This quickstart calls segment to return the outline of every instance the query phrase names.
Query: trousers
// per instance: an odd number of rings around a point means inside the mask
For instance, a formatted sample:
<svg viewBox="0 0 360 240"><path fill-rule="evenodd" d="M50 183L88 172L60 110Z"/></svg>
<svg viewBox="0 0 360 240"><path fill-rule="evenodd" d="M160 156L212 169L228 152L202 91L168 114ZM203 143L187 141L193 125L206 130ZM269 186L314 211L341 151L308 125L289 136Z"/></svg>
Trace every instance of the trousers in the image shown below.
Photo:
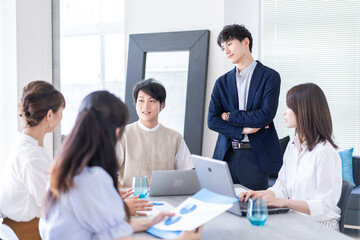
<svg viewBox="0 0 360 240"><path fill-rule="evenodd" d="M268 180L269 176L261 171L258 166L256 162L255 156L251 149L234 149L230 147L225 155L224 159L228 164L232 179L234 184L240 184L252 190L264 190L268 188Z"/></svg>

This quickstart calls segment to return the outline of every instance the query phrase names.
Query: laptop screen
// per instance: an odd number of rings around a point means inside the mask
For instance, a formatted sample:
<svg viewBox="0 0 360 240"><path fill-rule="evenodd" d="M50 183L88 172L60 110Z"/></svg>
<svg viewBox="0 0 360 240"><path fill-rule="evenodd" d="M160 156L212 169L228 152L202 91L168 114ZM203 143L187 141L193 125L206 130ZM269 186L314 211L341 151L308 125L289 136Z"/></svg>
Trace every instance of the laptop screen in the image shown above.
<svg viewBox="0 0 360 240"><path fill-rule="evenodd" d="M235 193L234 187L228 166L225 161L217 160L212 159L196 155L192 155L192 157L201 187L205 188L216 193L221 194L227 196L236 197L241 192L250 190L240 185L241 187L236 189L237 191ZM238 215L242 215L246 214L247 202L239 201L233 204L235 205L228 211ZM275 208L269 207L268 210L269 214L278 213L282 213L290 211L288 208Z"/></svg>

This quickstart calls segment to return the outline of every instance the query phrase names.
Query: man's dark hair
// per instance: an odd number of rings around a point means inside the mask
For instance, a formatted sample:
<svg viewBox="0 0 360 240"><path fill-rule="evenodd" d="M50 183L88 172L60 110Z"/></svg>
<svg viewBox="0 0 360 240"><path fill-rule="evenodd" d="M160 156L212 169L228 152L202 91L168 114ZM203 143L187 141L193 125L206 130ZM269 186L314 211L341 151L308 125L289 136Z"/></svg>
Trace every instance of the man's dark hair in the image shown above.
<svg viewBox="0 0 360 240"><path fill-rule="evenodd" d="M226 42L235 39L239 40L241 42L246 38L250 39L249 40L249 49L251 53L252 51L253 40L251 34L248 29L246 29L244 25L233 24L231 25L226 25L223 29L219 34L218 39L217 37L217 42L220 47L222 42Z"/></svg>
<svg viewBox="0 0 360 240"><path fill-rule="evenodd" d="M134 102L136 103L138 96L138 94L140 90L149 95L153 98L160 102L160 104L164 103L165 104L166 95L166 91L164 87L161 83L156 80L152 78L148 78L150 79L143 80L136 84L133 90L133 94Z"/></svg>

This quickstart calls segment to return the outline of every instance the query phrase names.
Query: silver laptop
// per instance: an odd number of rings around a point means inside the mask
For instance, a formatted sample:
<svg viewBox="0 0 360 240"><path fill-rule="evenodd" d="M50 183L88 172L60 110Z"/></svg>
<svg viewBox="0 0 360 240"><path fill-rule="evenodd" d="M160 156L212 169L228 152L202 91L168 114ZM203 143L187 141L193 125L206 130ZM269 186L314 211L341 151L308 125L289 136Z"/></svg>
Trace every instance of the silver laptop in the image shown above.
<svg viewBox="0 0 360 240"><path fill-rule="evenodd" d="M237 198L233 185L233 183L229 169L227 163L224 161L216 160L196 155L192 155L193 162L196 170L201 187L222 195L229 196ZM247 208L247 203L242 201L237 201L228 211L234 214L242 216L246 216ZM268 207L268 214L284 213L289 211L289 208L280 208ZM240 186L244 190L248 190L246 187Z"/></svg>
<svg viewBox="0 0 360 240"><path fill-rule="evenodd" d="M195 170L159 170L157 171L153 171L152 174L150 186L149 196L159 196L180 195L191 195L195 193L201 189L198 179L197 174Z"/></svg>

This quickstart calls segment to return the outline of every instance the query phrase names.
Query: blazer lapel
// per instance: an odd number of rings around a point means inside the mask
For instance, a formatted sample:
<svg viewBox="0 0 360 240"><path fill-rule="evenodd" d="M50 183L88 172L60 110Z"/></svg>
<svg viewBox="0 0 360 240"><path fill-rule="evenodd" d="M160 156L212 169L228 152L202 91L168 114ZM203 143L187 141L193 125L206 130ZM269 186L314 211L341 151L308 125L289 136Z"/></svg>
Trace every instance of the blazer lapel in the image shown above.
<svg viewBox="0 0 360 240"><path fill-rule="evenodd" d="M246 109L247 111L251 110L251 106L254 99L255 93L261 80L263 73L263 66L258 60L251 79L248 96Z"/></svg>
<svg viewBox="0 0 360 240"><path fill-rule="evenodd" d="M236 81L236 66L233 70L228 73L227 83L229 91L231 101L232 105L233 103L234 109L230 109L233 110L238 110L239 108L239 104L237 88Z"/></svg>

